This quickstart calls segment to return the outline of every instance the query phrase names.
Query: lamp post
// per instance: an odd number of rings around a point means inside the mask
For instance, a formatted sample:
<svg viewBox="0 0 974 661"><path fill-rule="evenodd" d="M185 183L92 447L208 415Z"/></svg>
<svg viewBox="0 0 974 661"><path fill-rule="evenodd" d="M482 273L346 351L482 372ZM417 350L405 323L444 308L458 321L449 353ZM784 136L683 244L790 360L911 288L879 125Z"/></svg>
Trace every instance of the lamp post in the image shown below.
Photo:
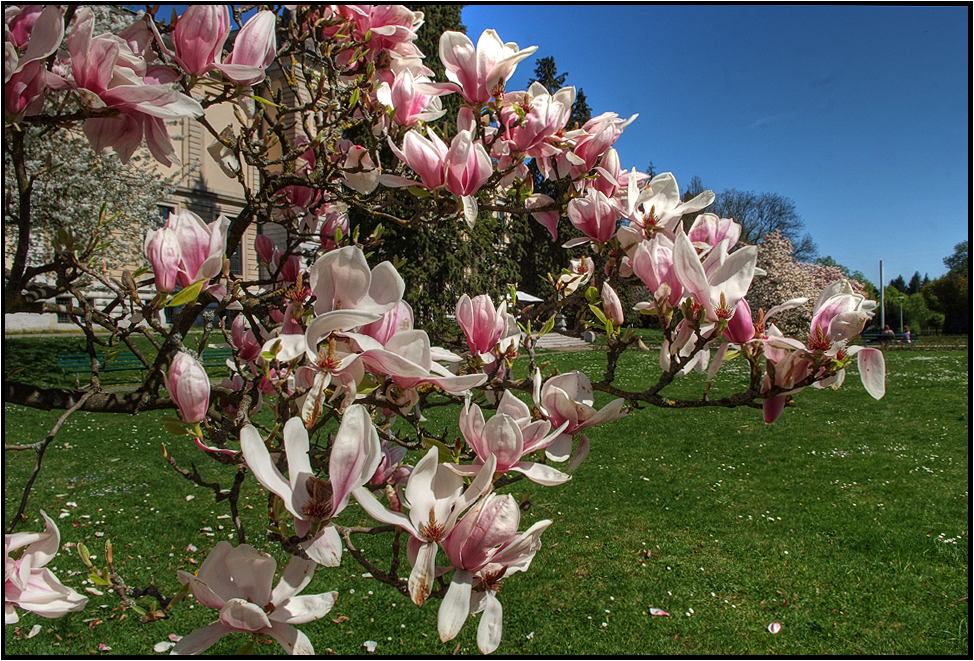
<svg viewBox="0 0 974 661"><path fill-rule="evenodd" d="M899 296L900 312L900 332L902 336L903 330L903 308L904 296Z"/></svg>

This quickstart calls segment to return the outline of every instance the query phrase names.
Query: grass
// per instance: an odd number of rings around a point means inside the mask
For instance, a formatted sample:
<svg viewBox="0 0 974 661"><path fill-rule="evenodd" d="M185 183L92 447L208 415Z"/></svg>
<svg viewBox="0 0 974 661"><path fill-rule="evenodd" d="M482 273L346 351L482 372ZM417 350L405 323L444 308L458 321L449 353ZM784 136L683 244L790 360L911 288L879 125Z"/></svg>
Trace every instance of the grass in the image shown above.
<svg viewBox="0 0 974 661"><path fill-rule="evenodd" d="M754 410L641 410L620 421L591 430L592 452L567 485L545 488L519 482L508 489L531 505L522 515L521 530L543 517L554 521L529 572L507 578L498 596L504 606L504 635L498 653L510 655L893 655L969 655L969 383L968 352L888 352L888 388L886 398L876 403L863 390L853 367L842 392L805 390L772 427ZM151 576L166 595L176 591L175 569L195 570L215 542L231 533L225 504L214 504L213 495L173 474L162 458L158 445L164 441L182 466L195 461L205 476L229 483L233 470L210 461L196 448L166 435L157 412L130 418L92 414L73 415L53 443L29 505L33 523L20 529L39 529L38 508L59 519L63 544L82 541L98 555L105 539L112 538L123 575L130 585L146 586ZM476 621L468 622L455 641L443 645L436 636L436 601L421 608L362 575L364 571L348 556L339 569L321 569L304 593L338 590L337 607L323 620L301 626L319 653L359 654L366 639L378 642L376 653L410 655L476 653ZM170 633L184 634L215 619L214 610L176 607L170 619L142 626L108 594L91 597L86 611L51 621L23 612L20 624L6 627L4 654L92 654L102 642L116 654L147 654ZM5 405L5 443L34 442L44 437L57 415ZM267 494L250 478L244 485L245 520L252 542L284 561L282 554L262 541ZM13 513L34 456L4 453L4 512ZM658 374L656 353L626 353L619 385L640 387ZM82 591L85 571L73 548L67 548L51 564L66 583ZM545 355L560 370L578 368L597 378L601 371L596 352ZM711 394L716 397L744 373L735 360L720 371ZM385 542L381 538L358 537L370 558L383 559ZM693 375L677 382L674 395L698 394L703 381ZM239 634L225 638L212 651L232 655L247 639ZM368 520L354 502L339 518L343 525ZM437 430L450 423L440 411L430 410L430 426ZM277 643L261 643L257 654L279 654ZM665 609L671 617L651 617L649 607ZM40 635L25 639L34 623L43 626ZM779 635L767 632L771 621L783 624Z"/></svg>

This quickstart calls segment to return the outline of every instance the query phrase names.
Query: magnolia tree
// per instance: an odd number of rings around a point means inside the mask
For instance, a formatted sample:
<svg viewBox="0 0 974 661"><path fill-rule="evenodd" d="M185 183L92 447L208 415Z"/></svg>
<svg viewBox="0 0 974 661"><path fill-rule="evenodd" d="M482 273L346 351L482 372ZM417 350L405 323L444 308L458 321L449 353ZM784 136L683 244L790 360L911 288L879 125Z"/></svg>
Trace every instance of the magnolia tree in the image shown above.
<svg viewBox="0 0 974 661"><path fill-rule="evenodd" d="M587 430L644 405L672 408L751 406L770 424L803 387L839 387L854 355L866 390L877 399L885 394L882 353L850 345L876 306L841 280L819 293L810 323L799 336L787 336L773 323L773 315L807 301L783 300L766 310L751 310L744 296L761 272L756 247L738 243L741 229L733 220L703 212L686 232L681 216L705 210L714 197L709 191L683 202L674 176L623 170L613 144L631 121L608 111L580 126L566 126L576 90L505 89L518 63L533 53L487 30L475 42L460 32L443 33L438 52L449 80L435 81L414 41L424 16L398 5L263 8L244 19L223 5L193 5L169 23L141 15L116 34L96 34L90 9L49 5L5 9L4 146L16 172L18 243L5 280L4 311L44 311L25 294L35 279L53 272L60 292L75 292L80 278L97 279L116 299L98 308L81 296L70 312L90 339L93 375L84 390L45 388L4 378L4 402L65 411L44 442L32 447L40 457L66 417L76 410L123 413L177 409L176 440L236 469L233 485L206 484L230 509L238 540L218 543L195 575L180 571L178 580L202 605L215 609L215 623L181 638L174 653L201 653L229 632L269 634L290 653L312 653L312 644L295 626L320 618L334 605L337 593L300 595L316 573L351 561L419 606L437 600L439 638L451 641L473 613L482 612L476 638L483 653L497 650L502 632L501 582L530 568L550 520L519 530L519 504L503 488L522 479L557 489L591 451ZM23 142L34 127L82 132L95 151L112 150L125 162L143 146L163 165L176 160L165 120L193 116L211 136L210 152L243 189L248 203L238 217L206 223L183 211L143 238L148 266L118 283L93 267L100 241L67 233L75 248L57 251L49 264L29 266L34 189ZM472 290L457 299L455 316L467 344L461 353L433 346L402 297L409 286L391 262L369 263L369 252L381 242L381 227L367 235L348 223L352 208L405 229L430 223L455 232L486 214L529 214L556 238L565 222L581 230L571 270L551 275L558 296L527 315L514 298L499 302ZM19 532L39 461L5 540L5 623L17 622L19 608L51 618L82 609L86 602L46 568L60 538L50 517L45 532ZM546 373L535 365L534 348L560 306L582 302L606 337L604 374ZM619 357L639 339L624 323L617 287L634 281L649 291L639 310L658 319L663 331L659 382L639 392L614 385ZM276 560L248 543L237 507L242 482L253 479L270 492L268 537L291 557L274 586ZM109 345L124 344L144 363L147 376L134 392L108 393L99 384L95 329L109 330ZM663 393L674 380L694 369L711 377L731 358L748 362L750 375L737 391L674 400ZM253 222L277 221L289 231L286 246L260 236L254 246L269 276L251 281L228 273L227 260ZM233 350L223 382L211 384L199 355L221 340ZM197 352L183 344L197 316L211 306L234 313L232 324L207 324ZM133 595L113 566L98 570L78 545L94 577L134 608ZM379 567L356 549L356 535L388 540L392 564ZM422 412L448 404L457 422L432 440ZM533 192L527 165L532 159L564 195L557 199ZM444 94L461 98L453 135L439 128ZM205 111L219 103L233 106L235 125L212 125ZM176 472L203 485L199 473L178 467L185 449L163 453ZM511 365L518 355L529 364L529 378L514 379ZM161 308L183 304L168 327L159 321ZM133 340L143 335L159 350L147 358ZM166 598L148 620L164 617L178 600ZM371 521L344 513L354 499ZM616 398L597 410L595 390ZM136 296L146 286L157 292L150 301Z"/></svg>

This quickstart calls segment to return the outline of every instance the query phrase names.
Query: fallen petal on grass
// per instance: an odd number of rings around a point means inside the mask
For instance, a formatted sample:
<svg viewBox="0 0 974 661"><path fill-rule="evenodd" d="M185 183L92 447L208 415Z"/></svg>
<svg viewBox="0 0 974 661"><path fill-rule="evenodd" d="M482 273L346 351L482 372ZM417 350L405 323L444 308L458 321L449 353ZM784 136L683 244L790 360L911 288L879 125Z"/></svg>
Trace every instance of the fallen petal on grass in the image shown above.
<svg viewBox="0 0 974 661"><path fill-rule="evenodd" d="M661 609L657 608L650 608L649 613L653 616L669 616L669 613Z"/></svg>
<svg viewBox="0 0 974 661"><path fill-rule="evenodd" d="M768 627L768 631L772 634L778 634L781 629L780 623L772 622Z"/></svg>

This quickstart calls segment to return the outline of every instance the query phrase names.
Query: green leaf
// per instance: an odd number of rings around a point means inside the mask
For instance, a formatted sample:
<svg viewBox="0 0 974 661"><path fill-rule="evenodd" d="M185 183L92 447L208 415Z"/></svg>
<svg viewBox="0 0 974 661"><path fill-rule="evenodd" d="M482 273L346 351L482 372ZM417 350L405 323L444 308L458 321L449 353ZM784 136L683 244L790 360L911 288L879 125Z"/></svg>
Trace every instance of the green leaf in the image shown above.
<svg viewBox="0 0 974 661"><path fill-rule="evenodd" d="M234 656L249 656L254 654L254 642L250 641L241 646L236 652Z"/></svg>
<svg viewBox="0 0 974 661"><path fill-rule="evenodd" d="M607 318L603 312L598 306L590 304L589 307L590 309L600 321L603 325L607 323Z"/></svg>
<svg viewBox="0 0 974 661"><path fill-rule="evenodd" d="M271 101L263 98L257 95L252 95L252 98L257 102L268 105L274 107L279 107L279 105L274 103Z"/></svg>
<svg viewBox="0 0 974 661"><path fill-rule="evenodd" d="M349 100L349 110L354 109L357 104L359 100L360 92L359 88L355 88L352 93Z"/></svg>
<svg viewBox="0 0 974 661"><path fill-rule="evenodd" d="M438 462L443 463L452 462L454 458L453 453L453 449L437 439L428 437L423 437L421 440L423 446L427 449L434 447L438 448Z"/></svg>
<svg viewBox="0 0 974 661"><path fill-rule="evenodd" d="M102 577L98 573L92 572L88 577L89 581L97 585L111 587L111 582Z"/></svg>
<svg viewBox="0 0 974 661"><path fill-rule="evenodd" d="M174 296L167 302L165 307L173 307L194 302L198 297L205 281L201 280L183 289Z"/></svg>
<svg viewBox="0 0 974 661"><path fill-rule="evenodd" d="M83 562L87 567L92 568L92 564L90 558L90 554L86 546L82 542L78 542L77 546L79 554Z"/></svg>
<svg viewBox="0 0 974 661"><path fill-rule="evenodd" d="M590 286L585 293L585 298L588 303L593 304L601 299L600 298L599 292L594 286Z"/></svg>
<svg viewBox="0 0 974 661"><path fill-rule="evenodd" d="M551 316L545 323L541 330L540 335L545 335L553 329L555 322L554 316Z"/></svg>
<svg viewBox="0 0 974 661"><path fill-rule="evenodd" d="M190 435L191 431L187 427L182 421L169 418L164 421L164 428L170 433L174 435Z"/></svg>

